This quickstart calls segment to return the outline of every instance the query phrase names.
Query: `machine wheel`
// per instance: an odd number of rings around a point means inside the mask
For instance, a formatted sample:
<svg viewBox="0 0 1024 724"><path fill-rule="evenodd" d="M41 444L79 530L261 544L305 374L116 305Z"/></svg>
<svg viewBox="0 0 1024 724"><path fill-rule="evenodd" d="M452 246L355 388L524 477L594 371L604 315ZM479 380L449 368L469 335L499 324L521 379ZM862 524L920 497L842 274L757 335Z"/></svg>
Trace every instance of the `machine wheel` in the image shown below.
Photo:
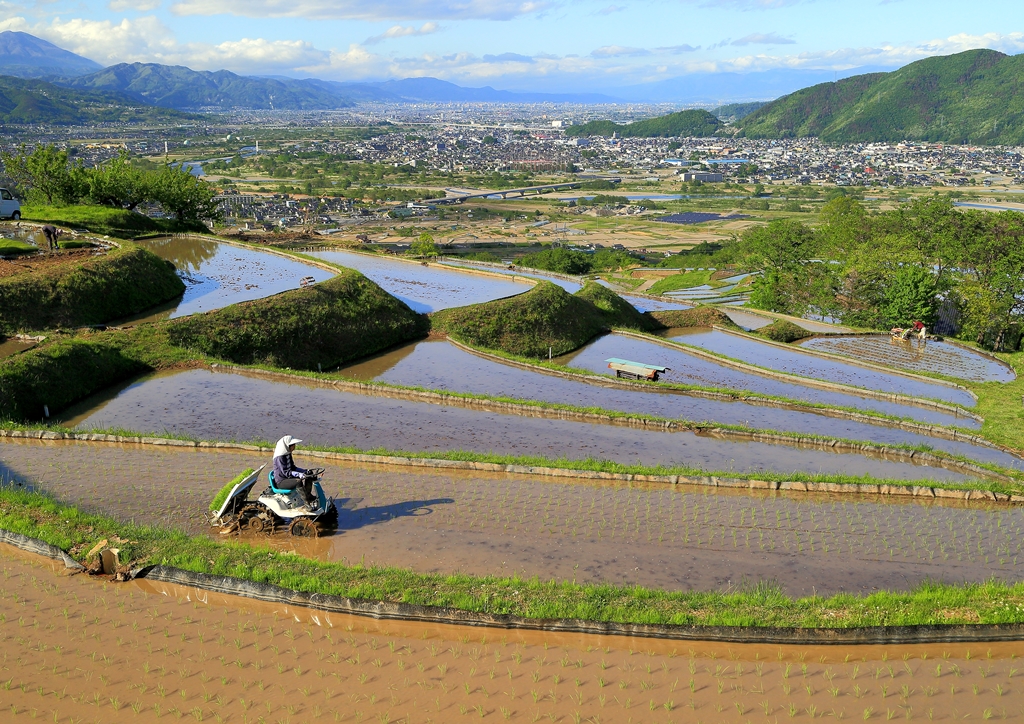
<svg viewBox="0 0 1024 724"><path fill-rule="evenodd" d="M269 527L268 523L263 518L255 517L248 521L248 530L249 530L255 533L261 533L268 529Z"/></svg>
<svg viewBox="0 0 1024 724"><path fill-rule="evenodd" d="M298 517L291 524L289 530L293 536L308 537L317 537L319 533L317 525L312 521L304 517Z"/></svg>
<svg viewBox="0 0 1024 724"><path fill-rule="evenodd" d="M20 211L16 211L12 213L11 219L14 221L20 221L21 217L21 213Z"/></svg>

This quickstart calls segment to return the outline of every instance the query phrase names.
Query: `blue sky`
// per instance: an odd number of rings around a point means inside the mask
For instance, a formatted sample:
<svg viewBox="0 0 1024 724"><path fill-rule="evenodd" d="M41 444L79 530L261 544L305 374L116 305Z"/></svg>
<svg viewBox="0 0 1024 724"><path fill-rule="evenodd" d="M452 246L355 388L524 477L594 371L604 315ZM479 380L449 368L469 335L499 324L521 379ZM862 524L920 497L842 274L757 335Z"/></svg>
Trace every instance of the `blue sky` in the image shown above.
<svg viewBox="0 0 1024 724"><path fill-rule="evenodd" d="M1014 53L1024 52L1024 3L1020 0L984 0L972 3L950 0L675 0L667 3L630 0L294 0L0 0L0 30L27 31L106 65L138 61L180 64L199 69L351 80L433 76L468 85L530 90L595 91L698 73L812 69L841 71L861 67L896 67L924 57L983 47Z"/></svg>

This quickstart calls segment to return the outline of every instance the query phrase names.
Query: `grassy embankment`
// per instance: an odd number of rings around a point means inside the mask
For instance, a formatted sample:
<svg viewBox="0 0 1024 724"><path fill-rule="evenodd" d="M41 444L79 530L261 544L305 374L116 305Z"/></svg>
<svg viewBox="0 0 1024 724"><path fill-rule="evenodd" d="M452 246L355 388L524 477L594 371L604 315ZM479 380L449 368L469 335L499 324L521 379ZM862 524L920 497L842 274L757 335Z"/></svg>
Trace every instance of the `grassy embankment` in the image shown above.
<svg viewBox="0 0 1024 724"><path fill-rule="evenodd" d="M186 288L170 264L148 251L129 242L123 242L121 247L101 256L91 257L76 264L58 265L0 279L0 334L50 329L63 327L101 324L139 312L181 295Z"/></svg>
<svg viewBox="0 0 1024 724"><path fill-rule="evenodd" d="M37 247L29 243L19 240L0 237L0 256L15 256L23 254L30 254L38 251Z"/></svg>
<svg viewBox="0 0 1024 724"><path fill-rule="evenodd" d="M392 568L352 566L281 554L267 547L217 541L171 530L131 525L61 505L40 494L0 488L0 528L38 538L69 551L87 551L101 539L122 539L120 557L132 566L163 564L195 572L229 576L304 591L376 601L400 602L530 618L556 618L651 624L685 624L731 626L849 628L866 626L975 623L1016 623L1024 621L1024 584L987 583L962 585L924 584L909 592L879 592L864 596L848 594L792 599L771 583L762 582L734 592L667 592L634 586L590 585L533 579L426 574Z"/></svg>
<svg viewBox="0 0 1024 724"><path fill-rule="evenodd" d="M472 346L535 358L565 354L581 347L596 336L614 327L631 328L647 332L661 326L606 288L596 283L590 283L573 295L551 282L542 281L528 292L514 297L470 306L439 311L431 315L432 328Z"/></svg>
<svg viewBox="0 0 1024 724"><path fill-rule="evenodd" d="M52 414L91 394L144 372L203 362L222 361L315 369L318 363L333 366L427 334L427 321L356 271L350 271L317 285L199 315L122 330L111 330L61 338L0 362L0 419L39 420L45 404Z"/></svg>
<svg viewBox="0 0 1024 724"><path fill-rule="evenodd" d="M201 223L183 224L171 219L154 219L136 212L103 206L85 205L74 205L65 207L43 206L26 206L22 208L22 216L24 220L78 229L85 229L91 232L126 239L134 238L145 234L162 233L195 232L208 233L208 228Z"/></svg>
<svg viewBox="0 0 1024 724"><path fill-rule="evenodd" d="M709 270L694 270L671 276L662 278L649 289L649 293L654 294L658 294L701 286L710 283L713 272Z"/></svg>

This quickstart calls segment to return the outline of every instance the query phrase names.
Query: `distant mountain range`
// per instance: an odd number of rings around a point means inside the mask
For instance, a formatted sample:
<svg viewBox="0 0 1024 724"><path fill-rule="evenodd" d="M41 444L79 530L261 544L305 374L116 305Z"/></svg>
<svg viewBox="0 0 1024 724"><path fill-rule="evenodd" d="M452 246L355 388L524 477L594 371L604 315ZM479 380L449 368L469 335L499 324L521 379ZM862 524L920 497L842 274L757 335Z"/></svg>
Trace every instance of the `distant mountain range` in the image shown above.
<svg viewBox="0 0 1024 724"><path fill-rule="evenodd" d="M813 136L832 142L855 142L921 140L935 142L1019 145L1024 143L1024 55L1010 56L991 50L972 50L949 56L926 58L889 73L873 73L806 88L769 103L735 123L739 133L749 138L779 138Z"/></svg>
<svg viewBox="0 0 1024 724"><path fill-rule="evenodd" d="M706 137L715 135L724 125L716 115L704 110L688 110L626 124L619 124L606 120L598 120L567 128L565 132L567 136L575 137L586 136L610 136L616 133L621 137Z"/></svg>
<svg viewBox="0 0 1024 724"><path fill-rule="evenodd" d="M195 115L139 103L133 99L120 93L74 90L39 80L0 76L0 123L19 124L56 124L61 125L103 122L128 122L193 119Z"/></svg>
<svg viewBox="0 0 1024 724"><path fill-rule="evenodd" d="M100 70L103 66L93 61L60 48L44 40L23 32L5 31L0 34L0 72L4 75L28 78L43 78L82 75Z"/></svg>

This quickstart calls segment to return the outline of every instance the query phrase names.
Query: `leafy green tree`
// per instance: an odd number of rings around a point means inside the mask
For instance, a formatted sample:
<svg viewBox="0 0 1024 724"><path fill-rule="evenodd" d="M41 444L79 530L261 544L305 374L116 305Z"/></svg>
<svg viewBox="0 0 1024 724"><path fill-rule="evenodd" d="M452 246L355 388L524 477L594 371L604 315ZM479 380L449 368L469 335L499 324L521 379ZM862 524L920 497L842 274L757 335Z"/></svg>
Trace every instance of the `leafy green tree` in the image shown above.
<svg viewBox="0 0 1024 724"><path fill-rule="evenodd" d="M67 150L58 150L55 146L47 145L39 146L31 153L27 153L23 144L15 154L0 151L0 160L3 164L7 175L17 184L28 189L48 205L66 205L75 203L82 196L84 188L82 167L80 162L72 162Z"/></svg>
<svg viewBox="0 0 1024 724"><path fill-rule="evenodd" d="M908 264L900 267L891 274L880 309L885 326L904 326L916 320L919 320L931 327L933 321L937 302L936 276L930 270L918 265Z"/></svg>
<svg viewBox="0 0 1024 724"><path fill-rule="evenodd" d="M750 303L754 307L783 313L802 314L811 303L811 290L810 277L814 271L808 262L813 258L816 242L814 232L802 223L789 219L772 220L766 227L757 227L746 232L741 241L746 251L748 267L762 269L764 273L753 283Z"/></svg>
<svg viewBox="0 0 1024 724"><path fill-rule="evenodd" d="M416 256L425 257L437 257L440 253L433 237L428 232L424 232L419 235L416 241L410 245L410 253Z"/></svg>
<svg viewBox="0 0 1024 724"><path fill-rule="evenodd" d="M123 151L116 158L103 165L86 171L85 176L88 186L88 196L91 201L98 204L133 210L141 203L150 199L152 194L151 183L152 174L141 170L132 165L127 153Z"/></svg>
<svg viewBox="0 0 1024 724"><path fill-rule="evenodd" d="M592 269L593 263L590 255L580 252L558 247L531 254L522 258L522 264L527 267L546 270L569 275L579 275L589 273Z"/></svg>
<svg viewBox="0 0 1024 724"><path fill-rule="evenodd" d="M179 167L166 166L153 177L151 190L152 200L158 201L166 211L174 214L179 223L196 223L206 220L220 219L219 203L214 200L217 191L206 182Z"/></svg>

